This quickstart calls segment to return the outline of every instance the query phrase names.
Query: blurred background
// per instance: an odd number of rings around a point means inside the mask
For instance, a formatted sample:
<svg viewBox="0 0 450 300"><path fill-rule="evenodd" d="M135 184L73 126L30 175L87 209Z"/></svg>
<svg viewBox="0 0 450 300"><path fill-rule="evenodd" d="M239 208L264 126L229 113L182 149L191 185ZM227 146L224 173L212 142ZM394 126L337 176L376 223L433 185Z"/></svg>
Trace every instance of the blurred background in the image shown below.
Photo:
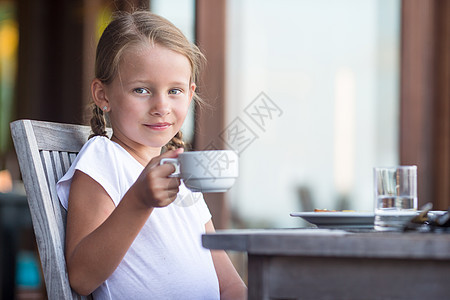
<svg viewBox="0 0 450 300"><path fill-rule="evenodd" d="M436 0L145 0L0 0L0 271L0 299L45 299L43 282L25 195L9 130L9 122L24 118L68 123L85 124L89 118L87 107L90 102L89 84L93 77L93 64L97 39L115 11L129 11L137 8L148 9L169 19L205 52L208 63L198 84L200 94L211 107L200 108L192 106L182 131L194 150L230 148L237 151L240 157L240 176L235 186L225 194L205 195L217 228L279 228L308 226L300 220L289 216L291 212L319 209L345 209L372 211L372 167L405 164L418 164L419 206L432 201L434 209L447 210L450 203L450 1ZM236 254L233 258L241 274L245 278L245 258Z"/></svg>

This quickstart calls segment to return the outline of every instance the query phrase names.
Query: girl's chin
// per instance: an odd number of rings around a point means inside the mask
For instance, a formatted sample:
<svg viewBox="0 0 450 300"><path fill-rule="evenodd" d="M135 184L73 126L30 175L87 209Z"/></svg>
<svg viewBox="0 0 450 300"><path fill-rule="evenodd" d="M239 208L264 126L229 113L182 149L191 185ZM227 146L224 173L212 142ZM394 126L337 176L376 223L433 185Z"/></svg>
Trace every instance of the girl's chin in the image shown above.
<svg viewBox="0 0 450 300"><path fill-rule="evenodd" d="M153 142L146 145L152 148L162 148L167 145L170 141L170 140L165 141L165 140L163 141Z"/></svg>
<svg viewBox="0 0 450 300"><path fill-rule="evenodd" d="M153 134L149 136L147 136L146 141L143 141L145 145L149 147L156 148L161 148L168 144L176 134L178 132L165 132L164 134L158 133L160 134Z"/></svg>

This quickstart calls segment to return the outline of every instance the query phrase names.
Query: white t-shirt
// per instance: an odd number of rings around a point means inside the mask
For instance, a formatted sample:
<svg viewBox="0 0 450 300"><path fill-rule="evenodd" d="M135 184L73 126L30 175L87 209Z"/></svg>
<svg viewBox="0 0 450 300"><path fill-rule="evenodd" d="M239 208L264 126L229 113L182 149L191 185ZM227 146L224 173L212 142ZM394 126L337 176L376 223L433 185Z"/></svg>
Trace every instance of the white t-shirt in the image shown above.
<svg viewBox="0 0 450 300"><path fill-rule="evenodd" d="M182 184L176 200L165 208L155 208L144 226L133 243L122 261L114 272L93 294L95 299L220 299L219 286L210 251L201 246L201 236L205 231L205 224L210 220L211 216L201 193L193 193ZM91 139L84 145L73 164L57 185L57 193L62 204L67 210L70 185L75 170L80 170L98 182L106 191L117 206L125 194L141 173L144 168L130 154L119 145L105 137L98 136Z"/></svg>

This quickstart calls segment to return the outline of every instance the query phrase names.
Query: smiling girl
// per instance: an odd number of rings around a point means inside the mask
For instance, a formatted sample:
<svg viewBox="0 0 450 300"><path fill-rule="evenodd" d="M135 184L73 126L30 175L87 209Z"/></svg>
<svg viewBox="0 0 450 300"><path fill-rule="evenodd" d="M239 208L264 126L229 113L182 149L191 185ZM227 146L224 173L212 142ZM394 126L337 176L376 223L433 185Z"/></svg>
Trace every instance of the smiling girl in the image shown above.
<svg viewBox="0 0 450 300"><path fill-rule="evenodd" d="M91 84L94 112L91 122L93 134L80 152L67 174L58 182L57 189L61 202L67 210L66 259L70 284L75 291L83 295L93 294L95 299L246 299L246 287L238 275L225 252L205 250L201 244L201 234L214 231L210 213L201 195L192 193L176 178L168 176L175 170L171 164L159 165L161 158L175 157L184 150L180 130L192 99L196 99L196 82L203 56L196 46L191 44L175 26L163 18L148 12L141 11L116 17L105 30L97 47L95 71L96 77ZM202 199L187 207L173 204L175 198L198 197ZM108 115L113 132L110 140L105 134L105 114ZM163 146L170 150L161 155Z"/></svg>

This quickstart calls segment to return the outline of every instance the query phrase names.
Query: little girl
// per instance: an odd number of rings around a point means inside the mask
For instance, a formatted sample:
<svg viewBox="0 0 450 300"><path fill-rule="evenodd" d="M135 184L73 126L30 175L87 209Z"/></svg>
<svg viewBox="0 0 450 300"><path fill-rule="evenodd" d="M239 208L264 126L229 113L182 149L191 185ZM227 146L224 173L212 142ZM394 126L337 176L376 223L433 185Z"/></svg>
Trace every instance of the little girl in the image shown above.
<svg viewBox="0 0 450 300"><path fill-rule="evenodd" d="M191 44L175 26L163 18L148 12L141 11L116 17L105 30L97 47L95 71L96 77L90 86L95 106L91 124L93 135L82 149L66 175L58 182L57 191L62 205L67 209L66 258L70 284L75 291L83 295L93 294L95 299L238 299L246 298L246 288L224 251L209 251L201 246L201 234L214 231L210 213L201 195L192 193L176 178L168 177L175 170L172 164L159 165L161 158L175 157L183 151L180 128L186 116L191 100L197 98L195 92L199 69L203 56L196 46ZM172 204L176 198L202 198L190 206ZM111 139L106 136L104 117L107 113L113 132ZM164 146L169 150L161 155Z"/></svg>

